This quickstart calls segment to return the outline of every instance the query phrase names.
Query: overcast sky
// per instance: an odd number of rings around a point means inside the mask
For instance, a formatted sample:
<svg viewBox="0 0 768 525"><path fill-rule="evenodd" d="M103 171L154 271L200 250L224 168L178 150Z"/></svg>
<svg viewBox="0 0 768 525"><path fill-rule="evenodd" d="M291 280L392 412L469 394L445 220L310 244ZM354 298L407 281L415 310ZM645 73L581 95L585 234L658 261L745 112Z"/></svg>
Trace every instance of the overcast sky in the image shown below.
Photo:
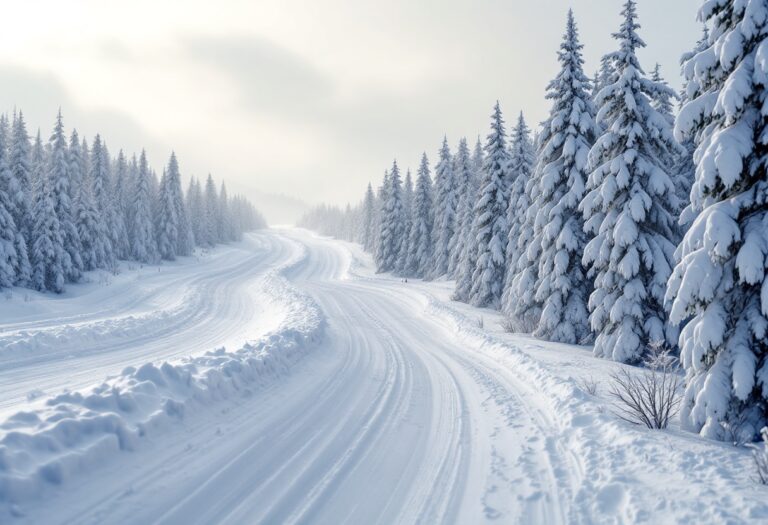
<svg viewBox="0 0 768 525"><path fill-rule="evenodd" d="M209 173L228 182L231 191L259 190L293 195L309 202L357 200L368 181L377 181L395 156L402 166L415 166L422 149L433 159L445 132L453 145L463 136L485 135L493 102L498 98L509 121L522 109L532 124L546 117L545 85L557 73L556 53L564 27L567 8L573 7L585 49L588 74L596 69L600 56L616 47L610 36L618 27L621 0L390 0L383 2L356 0L134 0L130 2L27 0L5 4L0 43L0 99L4 108L22 107L33 130L39 125L47 138L58 105L63 109L66 124L89 136L100 131L113 151L146 147L154 166L161 168L171 149L176 149L184 175ZM679 87L678 58L699 38L700 26L695 19L700 0L639 0L640 33L649 45L640 55L646 71L658 61L673 87Z"/></svg>

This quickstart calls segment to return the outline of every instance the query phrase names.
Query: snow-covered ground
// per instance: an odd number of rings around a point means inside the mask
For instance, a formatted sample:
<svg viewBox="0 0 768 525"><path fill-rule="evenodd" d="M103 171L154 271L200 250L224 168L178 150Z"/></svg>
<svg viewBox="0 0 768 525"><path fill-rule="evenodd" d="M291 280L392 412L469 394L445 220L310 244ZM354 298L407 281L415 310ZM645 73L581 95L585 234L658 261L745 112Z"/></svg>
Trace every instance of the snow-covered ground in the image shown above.
<svg viewBox="0 0 768 525"><path fill-rule="evenodd" d="M405 282L373 273L369 259L356 247L294 229L265 231L199 257L157 267L125 268L118 276L98 277L60 297L22 292L0 302L0 523L482 523L759 523L768 521L767 490L752 483L750 453L726 444L710 442L678 430L650 431L617 420L606 399L608 376L621 365L593 358L587 348L549 344L503 332L498 314L449 301L450 283ZM578 388L583 377L597 380L596 397Z"/></svg>

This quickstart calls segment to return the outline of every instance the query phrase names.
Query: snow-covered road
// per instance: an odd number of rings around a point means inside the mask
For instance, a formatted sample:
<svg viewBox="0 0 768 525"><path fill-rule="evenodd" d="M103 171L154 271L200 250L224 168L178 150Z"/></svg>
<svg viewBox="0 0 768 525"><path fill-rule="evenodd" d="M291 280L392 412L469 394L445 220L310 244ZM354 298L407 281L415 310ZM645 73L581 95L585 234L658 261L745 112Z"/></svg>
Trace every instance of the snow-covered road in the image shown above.
<svg viewBox="0 0 768 525"><path fill-rule="evenodd" d="M184 264L171 264L120 274L107 286L97 284L78 288L62 297L34 294L32 300L19 303L19 296L0 304L0 417L26 399L94 384L130 365L139 365L153 360L188 355L225 345L235 347L278 325L281 319L265 309L255 283L271 268L292 256L300 247L270 234L254 234L236 248L229 248Z"/></svg>
<svg viewBox="0 0 768 525"><path fill-rule="evenodd" d="M236 248L225 248L197 265L170 267L179 274L133 290L119 282L94 292L93 309L61 322L61 312L4 323L0 343L23 330L28 338L73 323L100 333L79 346L74 336L60 347L43 343L27 356L16 350L0 352L0 407L19 411L30 391L54 393L64 387L80 389L130 365L200 352L224 344L233 349L282 323L260 283L271 268L284 267L283 276L292 286L314 298L325 320L324 337L284 375L191 412L152 436L140 447L82 467L82 474L45 488L40 497L13 506L14 523L480 523L584 523L675 522L681 519L724 521L768 517L759 492L742 489L739 496L722 493L732 474L717 462L737 470L748 465L748 458L727 445L712 444L692 437L635 430L605 413L572 386L572 381L553 376L524 349L508 348L478 327L459 327L470 319L439 296L440 284L402 283L396 279L374 277L363 256L347 246L296 229L258 233ZM105 322L120 328L126 315L145 320L135 329L98 331ZM627 449L620 458L607 445L623 439ZM692 479L700 483L686 499L680 485ZM669 444L672 438L685 446L677 457ZM682 472L674 462L680 460L696 472ZM709 496L702 514L695 500ZM659 481L642 476L656 471Z"/></svg>

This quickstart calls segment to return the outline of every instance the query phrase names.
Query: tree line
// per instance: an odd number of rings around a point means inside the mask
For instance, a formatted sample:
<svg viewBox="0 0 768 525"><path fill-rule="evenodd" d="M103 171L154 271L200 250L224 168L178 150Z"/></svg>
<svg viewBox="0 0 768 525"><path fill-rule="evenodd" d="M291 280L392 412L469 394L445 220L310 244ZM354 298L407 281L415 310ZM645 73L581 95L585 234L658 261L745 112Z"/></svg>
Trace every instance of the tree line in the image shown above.
<svg viewBox="0 0 768 525"><path fill-rule="evenodd" d="M557 56L561 71L547 86L546 97L551 106L547 119L532 133L521 113L508 135L499 103L494 106L488 138L471 149L464 138L453 152L444 138L433 172L426 154L422 155L415 181L394 162L376 191L369 184L362 202L343 210L325 205L310 212L302 223L330 235L361 243L373 255L378 271L428 279L455 279L454 300L503 311L512 329L550 341L593 345L595 355L630 364L642 364L652 346L665 344L678 354L687 380L680 413L683 428L717 439L730 439L736 427L743 437L756 438L768 421L768 152L766 146L768 77L764 57L768 31L768 10L763 2L706 1L698 14L704 25L702 38L680 59L684 88L677 94L662 79L658 65L647 74L638 60L637 50L643 47L635 0L623 2L621 26L614 35L616 50L604 56L594 77L587 78L574 12L568 12L565 32Z"/></svg>
<svg viewBox="0 0 768 525"><path fill-rule="evenodd" d="M74 130L66 137L61 112L57 117L50 139L44 143L39 130L33 140L29 136L22 112L14 112L12 117L0 115L0 288L19 286L42 291L63 292L66 284L79 281L85 272L97 269L116 271L118 259L151 264L191 254L195 246L207 247L240 239L244 232L265 226L264 218L243 196L229 197L223 182L218 191L210 174L203 189L199 180L192 178L186 195L182 192L180 171L176 155L172 154L160 177L148 164L145 152L127 157L121 149L114 159L100 135L96 135L91 145Z"/></svg>

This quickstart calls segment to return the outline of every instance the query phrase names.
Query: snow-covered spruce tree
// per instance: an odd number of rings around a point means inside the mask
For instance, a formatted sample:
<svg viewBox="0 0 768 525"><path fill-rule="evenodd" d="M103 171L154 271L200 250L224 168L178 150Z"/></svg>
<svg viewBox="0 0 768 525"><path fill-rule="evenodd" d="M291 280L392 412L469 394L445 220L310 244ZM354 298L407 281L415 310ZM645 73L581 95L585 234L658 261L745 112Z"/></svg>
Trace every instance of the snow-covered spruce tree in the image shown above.
<svg viewBox="0 0 768 525"><path fill-rule="evenodd" d="M512 134L509 171L511 180L507 218L509 227L506 243L506 252L507 269L502 300L502 310L507 316L517 331L529 333L533 331L538 322L541 309L540 303L536 301L535 295L538 279L538 260L540 252L540 245L534 233L536 219L538 187L537 180L532 176L535 162L535 157L528 127L521 112Z"/></svg>
<svg viewBox="0 0 768 525"><path fill-rule="evenodd" d="M444 138L439 154L439 160L435 167L434 234L435 247L434 254L434 266L431 273L436 278L447 274L450 260L450 247L456 228L456 214L458 198L452 166L453 162L447 138Z"/></svg>
<svg viewBox="0 0 768 525"><path fill-rule="evenodd" d="M230 242L235 240L232 218L230 214L230 204L225 182L222 182L219 193L219 209L222 237L220 242ZM349 240L352 240L351 236Z"/></svg>
<svg viewBox="0 0 768 525"><path fill-rule="evenodd" d="M635 51L645 45L637 33L636 0L626 0L622 12L624 20L618 33L614 34L621 48L613 54L616 71L613 84L602 89L598 95L598 118L604 130L589 153L590 175L587 182L587 192L579 207L585 215L585 230L593 236L585 248L583 262L595 276L594 289L589 301L591 326L596 335L594 350L596 355L631 364L642 360L649 343L668 340L672 336L668 331L663 303L666 283L674 263L675 211L678 206L674 185L666 170L679 147L664 117L650 106L660 90L669 89L645 78Z"/></svg>
<svg viewBox="0 0 768 525"><path fill-rule="evenodd" d="M71 181L69 151L66 137L64 131L62 115L59 111L48 146L50 156L47 171L48 190L58 220L64 247L69 256L63 268L66 280L74 283L80 279L83 267L81 255L82 248L72 209L70 185Z"/></svg>
<svg viewBox="0 0 768 525"><path fill-rule="evenodd" d="M409 251L407 261L407 273L415 277L423 278L430 270L432 266L434 245L433 240L433 190L428 159L426 153L423 153L418 171L412 207L412 223L409 244Z"/></svg>
<svg viewBox="0 0 768 525"><path fill-rule="evenodd" d="M114 263L111 254L111 244L104 220L95 203L92 190L93 186L88 172L83 172L80 182L75 206L76 212L75 220L81 245L81 258L84 270L89 271L101 268L108 268ZM72 146L70 149L71 159L70 165L77 161L76 152L74 155ZM80 163L81 169L88 164Z"/></svg>
<svg viewBox="0 0 768 525"><path fill-rule="evenodd" d="M6 134L0 134L0 193L3 193L0 197L0 212L3 216L7 213L10 217L10 223L5 216L0 221L0 227L3 231L0 237L4 244L7 238L11 242L13 250L3 248L1 257L5 260L5 264L11 263L12 284L24 285L29 282L30 274L30 265L28 257L28 241L16 218L22 223L25 219L22 207L25 199L20 199L19 194L23 193L22 182L15 175L9 164L9 148L4 142L6 137L10 138L10 132ZM0 287L4 286L5 278L0 278Z"/></svg>
<svg viewBox="0 0 768 525"><path fill-rule="evenodd" d="M456 278L456 285L451 299L464 302L469 302L472 285L472 280L476 262L477 249L475 223L474 208L478 198L478 189L483 178L483 170L484 158L483 149L480 137L478 137L471 160L472 175L468 186L464 211L459 218L461 222L461 233L463 238Z"/></svg>
<svg viewBox="0 0 768 525"><path fill-rule="evenodd" d="M387 203L390 181L389 171L385 170L382 182L377 191L377 208L378 212L376 216L376 235L374 245L374 261L377 268L381 266L383 258L382 233L382 226L385 213L385 208Z"/></svg>
<svg viewBox="0 0 768 525"><path fill-rule="evenodd" d="M403 220L404 224L403 231L403 240L401 246L397 264L397 274L407 277L412 276L408 267L408 258L410 250L410 236L413 224L412 217L412 211L414 196L414 189L410 169L407 169L403 187ZM353 213L349 209L347 215L349 218Z"/></svg>
<svg viewBox="0 0 768 525"><path fill-rule="evenodd" d="M485 149L484 176L480 185L479 194L474 210L475 219L473 225L475 232L476 254L476 263L472 276L472 285L469 298L471 304L482 307L499 307L504 285L506 266L505 248L508 233L507 212L507 191L509 187L509 155L507 149L504 122L498 101L492 115L491 131L487 138Z"/></svg>
<svg viewBox="0 0 768 525"><path fill-rule="evenodd" d="M116 260L115 247L115 238L118 232L115 228L116 216L111 191L111 178L108 154L99 134L95 136L91 149L88 178L90 179L92 200L99 214L99 220L103 221L103 231L106 235L105 242L98 240L99 244L104 250L104 256L100 268L114 269Z"/></svg>
<svg viewBox="0 0 768 525"><path fill-rule="evenodd" d="M177 234L175 251L176 255L186 256L191 254L194 247L194 240L184 202L183 193L181 187L181 178L177 158L174 151L172 152L166 172L167 181L166 179L167 190L173 206L176 219Z"/></svg>
<svg viewBox="0 0 768 525"><path fill-rule="evenodd" d="M114 165L114 181L112 195L116 217L115 218L115 227L117 231L115 248L116 252L116 256L120 259L128 259L131 253L131 249L126 227L129 204L128 169L128 164L122 149L120 149Z"/></svg>
<svg viewBox="0 0 768 525"><path fill-rule="evenodd" d="M587 242L583 216L577 208L584 195L586 181L588 155L596 136L594 109L589 91L589 81L583 71L582 49L572 11L569 11L566 32L558 54L561 70L548 87L547 97L552 103L548 119L543 123L538 145L537 179L539 186L539 206L536 222L540 235L541 254L538 261L538 283L536 298L542 308L539 324L533 335L542 339L572 344L584 342L591 337L588 315L588 300L593 288L580 261Z"/></svg>
<svg viewBox="0 0 768 525"><path fill-rule="evenodd" d="M405 221L404 220L402 198L402 185L397 162L395 161L389 174L387 183L380 227L380 238L379 255L377 262L377 271L381 273L395 271L403 242Z"/></svg>
<svg viewBox="0 0 768 525"><path fill-rule="evenodd" d="M450 257L448 267L448 276L454 279L458 276L462 253L464 252L464 245L468 237L464 228L471 230L471 218L476 196L476 190L473 179L472 162L470 153L466 138L462 138L459 143L453 167L457 198L455 229L449 248Z"/></svg>
<svg viewBox="0 0 768 525"><path fill-rule="evenodd" d="M135 189L133 193L133 204L131 238L132 257L136 260L143 263L151 263L157 261L159 257L157 249L151 210L152 197L150 191L150 173L147 163L145 151L142 150L139 160Z"/></svg>
<svg viewBox="0 0 768 525"><path fill-rule="evenodd" d="M768 92L766 61L768 46L768 5L763 1L719 1L704 2L699 16L712 26L707 47L690 58L683 66L689 98L678 117L676 131L678 138L696 140L696 178L691 191L691 206L697 215L678 250L680 260L669 281L667 299L672 303L670 321L677 324L689 320L680 335L681 361L686 373L686 390L681 410L683 427L708 437L719 439L730 437L729 429L740 430L741 438L757 437L759 430L768 423L768 280L766 276L766 257L768 251L768 179L766 172L766 103Z"/></svg>
<svg viewBox="0 0 768 525"><path fill-rule="evenodd" d="M370 182L367 187L363 203L363 221L361 231L361 237L360 242L366 252L372 252L373 248L375 233L374 227L375 223L375 206L376 206L374 193Z"/></svg>
<svg viewBox="0 0 768 525"><path fill-rule="evenodd" d="M218 240L218 230L219 202L214 181L210 173L206 181L204 196L204 210L203 212L201 246L210 247L214 246Z"/></svg>
<svg viewBox="0 0 768 525"><path fill-rule="evenodd" d="M694 161L694 153L697 146L693 136L686 136L682 138L683 154L679 156L678 161L673 171L677 178L676 185L682 208L679 220L680 229L683 234L694 221L696 214L690 198L690 193L695 177L696 167ZM709 45L709 29L704 24L702 37L697 43L694 49L681 57L681 72L684 79L684 85L679 98L680 102L680 108L684 107L689 101L696 97L697 83L686 74L686 66L697 54L706 50Z"/></svg>
<svg viewBox="0 0 768 525"><path fill-rule="evenodd" d="M158 205L158 211L156 221L156 229L158 250L161 257L166 260L174 260L177 254L178 238L178 220L172 191L169 187L167 172L164 168L159 184Z"/></svg>
<svg viewBox="0 0 768 525"><path fill-rule="evenodd" d="M12 173L6 162L6 149L0 134L0 288L11 287L19 281L19 271L22 263L18 249L18 240L20 233L14 221L11 210L14 208L13 203ZM26 256L26 246L24 246L24 256ZM27 272L29 270L27 261Z"/></svg>
<svg viewBox="0 0 768 525"><path fill-rule="evenodd" d="M11 195L14 204L13 215L14 221L18 229L29 243L31 237L32 223L31 209L32 183L32 174L30 151L30 141L23 115L19 110L13 123L11 141L9 151L9 167L18 187L17 191Z"/></svg>
<svg viewBox="0 0 768 525"><path fill-rule="evenodd" d="M55 209L52 194L53 181L49 180L44 150L39 132L38 133L33 150L33 177L37 182L33 212L34 219L30 257L32 267L31 284L34 289L41 291L49 290L58 293L63 292L66 279L66 268L70 267L72 263L64 245L65 241Z"/></svg>

